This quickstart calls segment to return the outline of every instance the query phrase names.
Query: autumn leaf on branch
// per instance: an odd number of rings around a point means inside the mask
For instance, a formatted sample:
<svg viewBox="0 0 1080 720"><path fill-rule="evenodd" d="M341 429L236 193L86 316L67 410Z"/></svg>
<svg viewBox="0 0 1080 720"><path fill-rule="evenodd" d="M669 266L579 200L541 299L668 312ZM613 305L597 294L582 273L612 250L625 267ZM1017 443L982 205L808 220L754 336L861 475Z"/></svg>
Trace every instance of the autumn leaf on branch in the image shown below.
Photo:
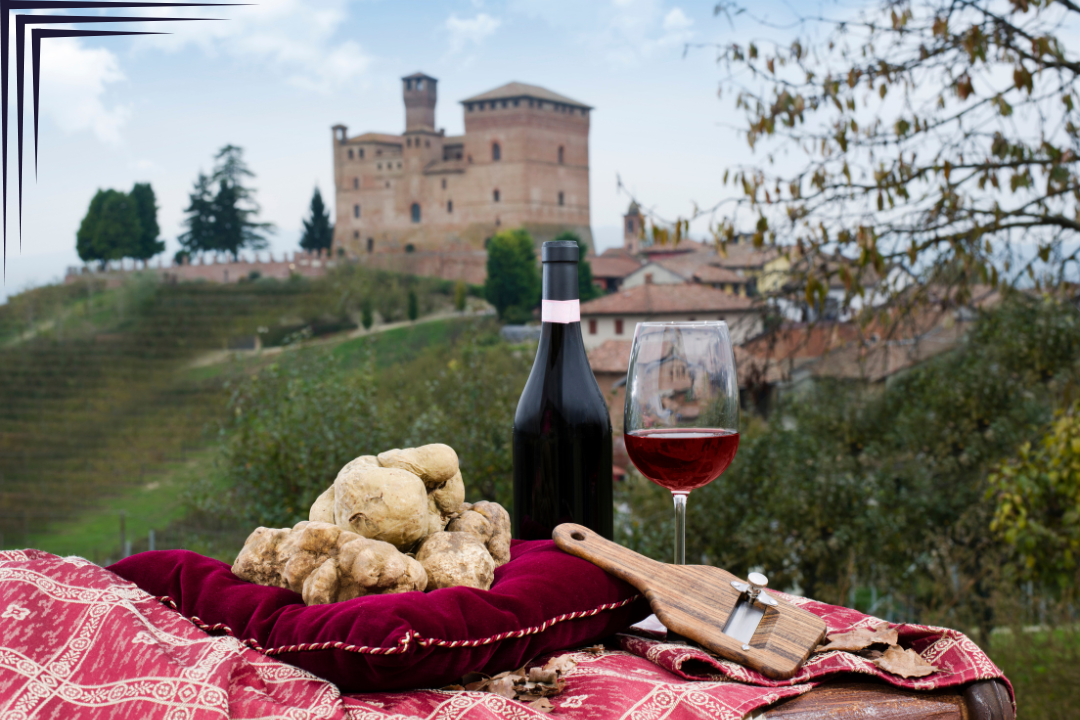
<svg viewBox="0 0 1080 720"><path fill-rule="evenodd" d="M1048 0L884 0L855 15L797 16L778 26L735 0L721 0L715 11L730 20L735 41L715 47L722 70L721 93L746 114L742 134L750 147L765 154L760 163L723 172L730 195L685 217L669 218L646 212L653 242L687 235L687 221L709 221L714 240L722 246L740 235L779 250L793 263L793 280L783 292L813 304L817 287L843 276L844 307L858 306L883 275L901 273L906 282L885 289L910 295L922 288L946 286L958 300L970 296L972 287L1023 284L1038 287L1080 279L1080 178L1077 160L1080 155L1080 43L1069 40L1080 20L1080 4Z"/></svg>

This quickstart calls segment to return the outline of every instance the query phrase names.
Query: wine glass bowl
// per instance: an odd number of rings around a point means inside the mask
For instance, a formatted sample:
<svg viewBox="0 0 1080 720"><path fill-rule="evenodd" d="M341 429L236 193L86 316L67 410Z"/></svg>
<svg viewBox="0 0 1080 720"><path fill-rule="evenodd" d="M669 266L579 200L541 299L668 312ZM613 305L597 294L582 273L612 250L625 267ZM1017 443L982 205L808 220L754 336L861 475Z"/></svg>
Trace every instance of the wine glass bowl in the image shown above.
<svg viewBox="0 0 1080 720"><path fill-rule="evenodd" d="M624 419L624 437L628 454L640 472L653 482L673 492L676 514L676 564L685 564L685 509L688 492L710 483L722 474L732 462L738 447L739 397L734 355L726 323L719 321L698 322L640 323L636 329L628 371Z"/></svg>

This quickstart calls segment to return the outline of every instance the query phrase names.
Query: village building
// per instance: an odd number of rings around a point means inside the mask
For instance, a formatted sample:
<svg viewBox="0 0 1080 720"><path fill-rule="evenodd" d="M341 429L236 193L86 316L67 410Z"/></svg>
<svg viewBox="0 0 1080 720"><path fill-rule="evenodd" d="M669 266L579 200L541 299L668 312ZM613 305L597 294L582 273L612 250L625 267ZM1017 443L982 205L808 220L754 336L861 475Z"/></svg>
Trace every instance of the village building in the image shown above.
<svg viewBox="0 0 1080 720"><path fill-rule="evenodd" d="M632 339L637 323L652 321L689 321L722 320L727 322L733 343L738 344L760 333L763 325L760 310L752 299L735 295L700 284L660 285L647 282L636 287L619 291L581 304L580 312L584 342L587 350L600 346L608 340Z"/></svg>
<svg viewBox="0 0 1080 720"><path fill-rule="evenodd" d="M462 136L450 136L434 125L438 80L421 72L402 78L406 125L403 134L368 132L349 137L346 125L334 125L332 149L336 205L334 254L360 259L382 253L426 251L465 252L483 250L488 239L502 229L525 228L539 244L564 230L574 231L591 246L588 137L592 107L541 87L515 82L462 100L465 130Z"/></svg>
<svg viewBox="0 0 1080 720"><path fill-rule="evenodd" d="M596 286L606 292L613 292L620 289L625 278L642 266L641 260L622 247L607 248L600 256L592 255L586 258L590 265L593 281Z"/></svg>

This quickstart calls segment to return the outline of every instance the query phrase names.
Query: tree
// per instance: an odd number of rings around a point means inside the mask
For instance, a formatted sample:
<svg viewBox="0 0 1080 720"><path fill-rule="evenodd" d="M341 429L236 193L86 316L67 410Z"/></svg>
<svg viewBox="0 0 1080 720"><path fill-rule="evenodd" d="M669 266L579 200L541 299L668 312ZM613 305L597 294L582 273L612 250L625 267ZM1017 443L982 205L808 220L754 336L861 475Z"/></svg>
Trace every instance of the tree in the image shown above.
<svg viewBox="0 0 1080 720"><path fill-rule="evenodd" d="M110 189L97 191L76 235L77 252L84 261L98 261L103 268L108 261L131 257L139 257L139 241L143 232L136 203L131 196L126 193Z"/></svg>
<svg viewBox="0 0 1080 720"><path fill-rule="evenodd" d="M407 302L407 318L413 323L418 317L419 312L418 307L418 298L415 290L411 289L408 291Z"/></svg>
<svg viewBox="0 0 1080 720"><path fill-rule="evenodd" d="M190 254L216 250L214 203L212 195L210 178L200 172L189 197L189 204L185 210L186 216L183 222L188 229L177 237L184 251Z"/></svg>
<svg viewBox="0 0 1080 720"><path fill-rule="evenodd" d="M531 311L540 301L540 277L532 238L524 228L499 232L491 240L488 247L487 278L485 285L485 297L496 309L500 320L512 322L524 322L531 317Z"/></svg>
<svg viewBox="0 0 1080 720"><path fill-rule="evenodd" d="M130 194L140 222L141 232L135 246L131 257L146 261L165 250L165 242L158 240L160 230L157 220L157 209L155 193L149 183L136 183Z"/></svg>
<svg viewBox="0 0 1080 720"><path fill-rule="evenodd" d="M369 297L365 297L361 306L361 324L365 330L370 330L373 324L373 312L372 303Z"/></svg>
<svg viewBox="0 0 1080 720"><path fill-rule="evenodd" d="M304 231L300 241L300 247L308 251L329 250L331 246L333 237L333 226L330 221L330 215L324 204L320 191L317 186L314 191L310 205L310 218L303 220Z"/></svg>
<svg viewBox="0 0 1080 720"><path fill-rule="evenodd" d="M584 242L578 234L572 231L561 231L553 240L558 241L572 241L577 243L579 248L578 278L579 284L579 295L581 301L587 301L598 297L603 293L594 285L590 264L586 259L589 249L588 244Z"/></svg>
<svg viewBox="0 0 1080 720"><path fill-rule="evenodd" d="M467 302L468 288L463 280L458 280L454 286L454 307L457 312L464 312Z"/></svg>
<svg viewBox="0 0 1080 720"><path fill-rule="evenodd" d="M1029 441L1020 446L1017 457L1002 464L990 477L990 488L997 501L992 527L1019 555L1025 575L1041 582L1066 588L1075 585L1080 559L1080 403L1075 403L1066 410L1060 410L1045 435L1034 445Z"/></svg>
<svg viewBox="0 0 1080 720"><path fill-rule="evenodd" d="M243 160L242 149L231 144L223 147L215 157L216 164L210 177L200 173L191 192L185 220L188 230L180 236L181 243L189 252L227 252L235 258L243 248L261 249L267 246L266 234L274 231L274 225L255 221L260 209L254 198L254 191L243 184L246 177L255 177Z"/></svg>
<svg viewBox="0 0 1080 720"><path fill-rule="evenodd" d="M99 189L94 196L76 234L76 248L80 259L86 262L98 261L103 268L108 258L100 252L93 242L97 225L100 219L101 211L107 192Z"/></svg>
<svg viewBox="0 0 1080 720"><path fill-rule="evenodd" d="M720 218L713 228L718 242L730 241L740 229L749 229L756 245L775 244L799 262L798 273L807 301L824 300L829 277L839 277L847 288L847 301L865 294L864 281L871 269L880 277L890 266L902 267L924 282L941 280L937 268L944 268L962 297L973 283L1031 284L1076 279L1080 228L1080 100L1077 96L1080 44L1074 41L1080 6L1071 0L927 0L883 0L855 18L798 17L782 28L767 27L771 39L797 32L792 40L739 41L719 48L721 64L729 70L720 87L746 113L748 145L767 152L765 164L724 172L736 195L674 222L652 218L653 235L662 240L685 233L689 219ZM747 8L722 0L715 10L735 23L753 15Z"/></svg>

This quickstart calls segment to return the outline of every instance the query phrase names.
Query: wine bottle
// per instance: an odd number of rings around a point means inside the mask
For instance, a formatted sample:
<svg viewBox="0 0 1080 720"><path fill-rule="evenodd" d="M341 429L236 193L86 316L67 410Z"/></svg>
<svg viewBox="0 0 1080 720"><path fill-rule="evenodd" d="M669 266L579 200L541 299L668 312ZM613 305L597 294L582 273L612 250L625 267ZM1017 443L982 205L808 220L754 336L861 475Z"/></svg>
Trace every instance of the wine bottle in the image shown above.
<svg viewBox="0 0 1080 720"><path fill-rule="evenodd" d="M553 528L566 521L581 524L611 540L613 534L612 455L612 430L608 408L589 366L581 331L578 280L578 245L572 241L544 242L541 253L543 267L542 332L534 363L516 410L513 431L514 509L514 535L521 539L550 539Z"/></svg>

